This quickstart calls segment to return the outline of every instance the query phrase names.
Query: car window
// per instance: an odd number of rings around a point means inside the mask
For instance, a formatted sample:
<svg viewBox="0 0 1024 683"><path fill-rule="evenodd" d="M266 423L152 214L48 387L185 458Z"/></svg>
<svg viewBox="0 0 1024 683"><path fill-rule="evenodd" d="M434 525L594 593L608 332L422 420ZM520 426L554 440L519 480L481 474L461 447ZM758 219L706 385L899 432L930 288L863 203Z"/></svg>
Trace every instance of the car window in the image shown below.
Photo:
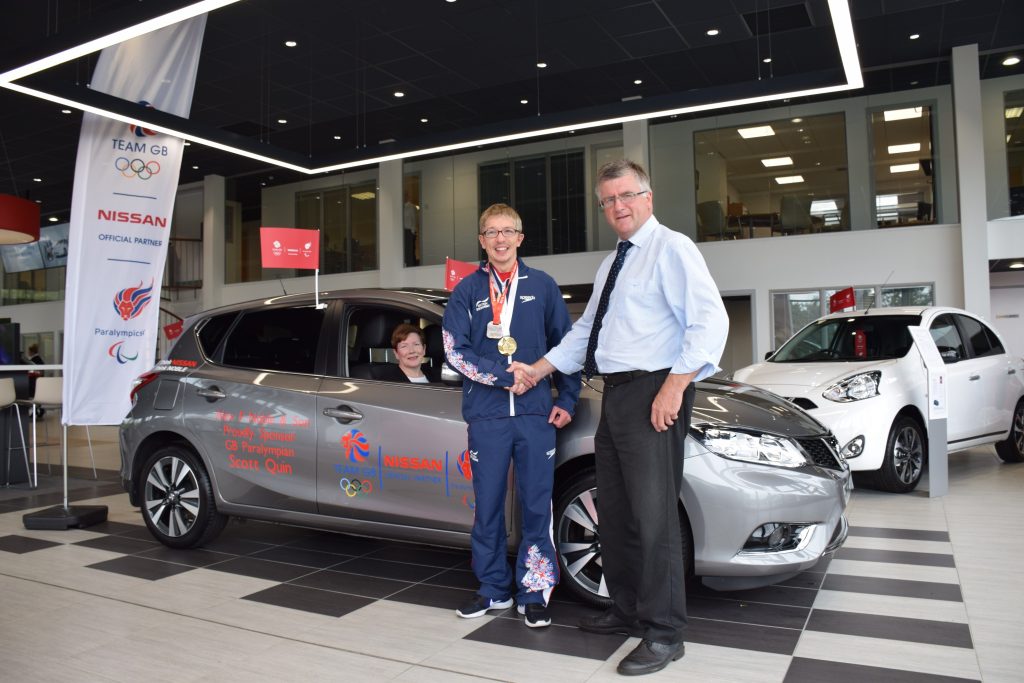
<svg viewBox="0 0 1024 683"><path fill-rule="evenodd" d="M951 314L944 314L937 317L932 323L929 331L944 361L948 363L965 358L966 352L958 330Z"/></svg>
<svg viewBox="0 0 1024 683"><path fill-rule="evenodd" d="M226 342L222 362L226 365L256 369L306 373L314 373L317 346L326 309L307 306L262 309L245 313L230 332Z"/></svg>
<svg viewBox="0 0 1024 683"><path fill-rule="evenodd" d="M218 347L237 315L237 312L232 312L211 317L203 322L199 328L198 335L200 347L207 358L214 358Z"/></svg>
<svg viewBox="0 0 1024 683"><path fill-rule="evenodd" d="M786 342L769 362L822 362L845 361L871 361L904 357L912 347L912 340L908 327L920 324L920 317L913 315L880 315L874 316L852 315L848 317L822 319L808 325Z"/></svg>
<svg viewBox="0 0 1024 683"><path fill-rule="evenodd" d="M1001 354L1003 350L996 336L986 326L976 319L962 315L956 315L957 319L960 324L973 355L977 357Z"/></svg>
<svg viewBox="0 0 1024 683"><path fill-rule="evenodd" d="M432 382L440 381L444 354L440 321L422 317L417 314L393 308L374 306L360 306L350 309L346 324L346 355L348 372L345 376L360 379L372 379L384 381L394 381L398 376L394 372L397 361L391 342L391 336L397 326L404 323L410 324L423 330L426 341L424 372ZM347 367L344 362L338 367Z"/></svg>

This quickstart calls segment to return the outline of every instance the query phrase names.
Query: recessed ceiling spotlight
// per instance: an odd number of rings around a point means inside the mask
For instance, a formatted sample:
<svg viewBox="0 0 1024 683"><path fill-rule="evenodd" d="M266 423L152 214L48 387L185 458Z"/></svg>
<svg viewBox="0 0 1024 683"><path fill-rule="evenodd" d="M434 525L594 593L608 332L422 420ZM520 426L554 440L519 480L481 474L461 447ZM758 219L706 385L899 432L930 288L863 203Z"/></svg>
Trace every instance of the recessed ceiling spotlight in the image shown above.
<svg viewBox="0 0 1024 683"><path fill-rule="evenodd" d="M68 109L62 109L61 112L62 114L66 114L67 115L72 113L72 110Z"/></svg>
<svg viewBox="0 0 1024 683"><path fill-rule="evenodd" d="M420 120L421 123L428 123L429 121L429 119L425 117L422 117Z"/></svg>
<svg viewBox="0 0 1024 683"><path fill-rule="evenodd" d="M42 179L38 177L34 177L33 180L33 181L38 183L42 182Z"/></svg>
<svg viewBox="0 0 1024 683"><path fill-rule="evenodd" d="M916 40L920 38L920 34L916 33L909 35L909 39L912 40Z"/></svg>
<svg viewBox="0 0 1024 683"><path fill-rule="evenodd" d="M918 80L914 80L910 82L911 87L912 86L915 86L919 84L919 82Z"/></svg>
<svg viewBox="0 0 1024 683"><path fill-rule="evenodd" d="M541 61L536 63L537 68L545 68L549 65L545 62Z"/></svg>
<svg viewBox="0 0 1024 683"><path fill-rule="evenodd" d="M1010 56L1002 61L1002 65L1007 66L1012 66L1016 65L1020 63L1020 58L1016 56Z"/></svg>
<svg viewBox="0 0 1024 683"><path fill-rule="evenodd" d="M198 170L199 168L199 166L197 165L193 165L192 168L194 170Z"/></svg>
<svg viewBox="0 0 1024 683"><path fill-rule="evenodd" d="M641 79L636 79L632 82L636 85L641 85L643 82L643 80Z"/></svg>
<svg viewBox="0 0 1024 683"><path fill-rule="evenodd" d="M51 222L58 222L59 220L59 218L55 216L51 216L48 220Z"/></svg>
<svg viewBox="0 0 1024 683"><path fill-rule="evenodd" d="M37 199L33 201L35 201L35 203L40 204L42 203L42 200L38 199Z"/></svg>
<svg viewBox="0 0 1024 683"><path fill-rule="evenodd" d="M446 0L447 3L454 3L457 1L455 0Z"/></svg>
<svg viewBox="0 0 1024 683"><path fill-rule="evenodd" d="M405 97L405 93L402 91L395 91L394 93L394 97L399 98Z"/></svg>
<svg viewBox="0 0 1024 683"><path fill-rule="evenodd" d="M1018 261L1009 265L1010 270L1011 269L1024 269L1024 262L1022 262Z"/></svg>
<svg viewBox="0 0 1024 683"><path fill-rule="evenodd" d="M297 46L297 42L293 40L288 40L283 43L287 47L295 47Z"/></svg>
<svg viewBox="0 0 1024 683"><path fill-rule="evenodd" d="M706 35L709 36L715 36L719 35L720 31L716 28L713 28L706 31Z"/></svg>
<svg viewBox="0 0 1024 683"><path fill-rule="evenodd" d="M771 57L767 57L762 60L763 63L770 63L772 62L772 58Z"/></svg>
<svg viewBox="0 0 1024 683"><path fill-rule="evenodd" d="M528 99L524 99L526 98L520 100L520 104L528 104Z"/></svg>
<svg viewBox="0 0 1024 683"><path fill-rule="evenodd" d="M794 123L800 123L804 120L802 118L798 117L791 119L791 122Z"/></svg>
<svg viewBox="0 0 1024 683"><path fill-rule="evenodd" d="M341 136L339 135L334 135L333 138L335 140L341 140Z"/></svg>
<svg viewBox="0 0 1024 683"><path fill-rule="evenodd" d="M287 119L281 118L280 117L277 121L277 123L282 124L286 124L288 123Z"/></svg>

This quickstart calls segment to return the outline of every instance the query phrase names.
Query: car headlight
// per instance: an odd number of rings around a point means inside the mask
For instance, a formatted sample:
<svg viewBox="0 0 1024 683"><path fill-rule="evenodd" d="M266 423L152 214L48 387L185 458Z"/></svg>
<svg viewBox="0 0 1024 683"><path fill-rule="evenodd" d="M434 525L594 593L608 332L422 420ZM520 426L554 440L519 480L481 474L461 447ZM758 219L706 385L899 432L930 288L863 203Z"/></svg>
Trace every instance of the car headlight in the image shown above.
<svg viewBox="0 0 1024 683"><path fill-rule="evenodd" d="M829 387L822 395L825 399L836 402L852 402L878 396L881 375L881 371L870 371L849 377Z"/></svg>
<svg viewBox="0 0 1024 683"><path fill-rule="evenodd" d="M793 441L785 437L763 434L753 434L730 429L709 427L699 431L702 444L711 452L726 458L769 465L792 468L808 465L806 457Z"/></svg>

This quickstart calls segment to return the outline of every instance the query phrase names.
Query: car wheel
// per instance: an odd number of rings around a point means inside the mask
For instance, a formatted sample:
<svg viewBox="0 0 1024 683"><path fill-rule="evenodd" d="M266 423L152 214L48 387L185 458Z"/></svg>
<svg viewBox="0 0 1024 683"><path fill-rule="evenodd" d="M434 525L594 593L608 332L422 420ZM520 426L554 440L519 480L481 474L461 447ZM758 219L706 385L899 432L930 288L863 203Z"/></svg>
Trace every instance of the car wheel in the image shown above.
<svg viewBox="0 0 1024 683"><path fill-rule="evenodd" d="M180 446L166 446L153 453L146 461L141 471L140 484L140 498L144 520L151 533L162 543L172 548L189 548L203 545L218 536L229 518L217 512L211 482L198 457L192 451Z"/></svg>
<svg viewBox="0 0 1024 683"><path fill-rule="evenodd" d="M922 474L927 447L922 428L916 420L904 415L897 417L892 427L888 438L883 462L876 476L876 481L880 489L897 493L906 493L916 488Z"/></svg>
<svg viewBox="0 0 1024 683"><path fill-rule="evenodd" d="M1010 431L1007 439L995 445L998 456L1006 463L1016 463L1024 461L1024 399L1020 399L1014 410Z"/></svg>
<svg viewBox="0 0 1024 683"><path fill-rule="evenodd" d="M596 475L592 467L571 478L558 495L555 510L555 538L561 573L560 584L576 596L596 606L607 607L611 605L608 589L604 581L600 537L598 525ZM685 571L689 575L692 565L691 538L688 523L681 512L680 517L680 529Z"/></svg>

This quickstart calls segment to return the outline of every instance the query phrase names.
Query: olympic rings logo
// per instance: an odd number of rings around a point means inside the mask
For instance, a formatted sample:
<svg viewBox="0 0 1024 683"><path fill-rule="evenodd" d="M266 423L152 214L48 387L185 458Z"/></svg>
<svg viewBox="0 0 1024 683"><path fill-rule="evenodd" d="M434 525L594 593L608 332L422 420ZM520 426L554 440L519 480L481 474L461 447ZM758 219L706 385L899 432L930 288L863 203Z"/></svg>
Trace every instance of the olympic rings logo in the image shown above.
<svg viewBox="0 0 1024 683"><path fill-rule="evenodd" d="M348 497L354 497L360 494L371 494L373 489L372 481L368 480L363 480L343 478L339 482L341 488Z"/></svg>
<svg viewBox="0 0 1024 683"><path fill-rule="evenodd" d="M161 168L160 164L155 160L151 160L147 162L137 158L129 160L127 157L119 157L114 161L115 169L119 171L126 177L137 177L142 180L146 180L160 172Z"/></svg>

